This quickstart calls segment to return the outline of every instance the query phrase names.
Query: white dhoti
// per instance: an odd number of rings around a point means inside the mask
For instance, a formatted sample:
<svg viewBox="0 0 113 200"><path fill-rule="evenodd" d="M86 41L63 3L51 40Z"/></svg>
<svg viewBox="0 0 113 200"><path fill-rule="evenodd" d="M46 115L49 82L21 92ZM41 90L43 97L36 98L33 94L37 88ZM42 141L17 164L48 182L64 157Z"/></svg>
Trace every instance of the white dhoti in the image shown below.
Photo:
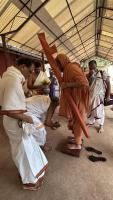
<svg viewBox="0 0 113 200"><path fill-rule="evenodd" d="M25 129L26 125L25 123L23 128L20 128L18 125L18 121L15 119L5 116L4 115L3 121L4 127L7 134L8 135L11 147L12 157L14 162L17 167L21 177L23 184L31 183L35 184L38 180L38 179L44 175L46 169L48 164L47 160L38 143L34 138L32 134L33 133L33 129L31 133Z"/></svg>
<svg viewBox="0 0 113 200"><path fill-rule="evenodd" d="M106 84L105 82L108 77L107 73L103 71L104 72L97 71L94 77L94 81L93 79L91 86L90 87L90 95L91 99L90 106L90 110L88 116L87 123L90 124L94 124L96 121L99 125L103 126L104 124L105 116L104 105L104 101L106 90Z"/></svg>
<svg viewBox="0 0 113 200"><path fill-rule="evenodd" d="M103 126L104 124L105 117L104 104L104 95L99 95L94 97L91 105L91 109L89 113L88 118L87 120L88 124L92 125L93 124L96 122L100 125Z"/></svg>
<svg viewBox="0 0 113 200"><path fill-rule="evenodd" d="M10 143L11 147L12 157L21 177L23 185L24 184L28 184L30 183L35 184L38 180L38 179L44 175L45 171L46 167L47 169L48 162L46 158L39 145L44 145L45 141L45 138L46 134L45 129L39 129L41 128L45 128L40 126L42 123L34 114L33 117L31 112L27 113L26 110L26 102L24 94L22 87L22 84L24 80L23 76L19 70L12 66L7 69L3 76L0 87L0 104L2 107L2 114L4 114L3 120L3 124L6 132L9 138ZM18 120L7 116L5 115L10 115L12 112L14 116L14 114L17 113L24 113L31 116L33 120L34 124L25 123L25 121L23 124L21 129L18 124ZM44 135L43 140L39 140L40 136L40 132ZM38 135L38 139L36 139L36 135Z"/></svg>

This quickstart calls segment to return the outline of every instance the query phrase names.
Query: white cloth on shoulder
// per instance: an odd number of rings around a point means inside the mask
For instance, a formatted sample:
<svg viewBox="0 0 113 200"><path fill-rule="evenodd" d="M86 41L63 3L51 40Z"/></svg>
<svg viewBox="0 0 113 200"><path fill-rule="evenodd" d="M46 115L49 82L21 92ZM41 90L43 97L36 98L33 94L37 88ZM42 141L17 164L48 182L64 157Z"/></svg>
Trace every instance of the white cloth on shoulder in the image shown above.
<svg viewBox="0 0 113 200"><path fill-rule="evenodd" d="M50 83L50 80L47 76L46 72L40 71L40 72L36 79L34 83L34 86L37 86L42 85L43 81L47 81L45 82Z"/></svg>

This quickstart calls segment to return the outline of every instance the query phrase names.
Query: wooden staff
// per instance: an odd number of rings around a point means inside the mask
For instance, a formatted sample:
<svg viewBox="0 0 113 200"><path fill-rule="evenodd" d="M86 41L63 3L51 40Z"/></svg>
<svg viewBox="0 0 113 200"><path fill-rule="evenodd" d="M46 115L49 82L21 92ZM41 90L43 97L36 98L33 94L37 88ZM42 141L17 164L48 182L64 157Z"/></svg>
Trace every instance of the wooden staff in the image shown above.
<svg viewBox="0 0 113 200"><path fill-rule="evenodd" d="M50 48L46 40L45 35L44 33L40 33L39 32L38 37L40 41L45 54L48 60L49 64L50 64L52 69L53 69L54 73L57 78L60 84L62 81L61 73L57 66L57 64L52 55L53 54L57 52L56 46L55 45L51 47ZM73 99L69 93L68 92L68 91L63 92L65 93L66 98L69 103L70 101L70 107L72 111L75 115L78 120L79 123L86 137L89 138L89 136L87 128L84 122L81 117L80 113Z"/></svg>

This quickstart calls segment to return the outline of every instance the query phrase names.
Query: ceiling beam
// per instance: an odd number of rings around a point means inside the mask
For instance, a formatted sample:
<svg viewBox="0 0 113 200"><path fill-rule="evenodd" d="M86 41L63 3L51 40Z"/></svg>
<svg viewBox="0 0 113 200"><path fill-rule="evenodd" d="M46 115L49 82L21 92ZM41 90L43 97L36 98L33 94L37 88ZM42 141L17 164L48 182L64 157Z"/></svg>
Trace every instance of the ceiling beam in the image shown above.
<svg viewBox="0 0 113 200"><path fill-rule="evenodd" d="M96 52L98 55L98 48L101 34L102 30L103 16L105 10L103 8L105 5L105 1L107 0L102 0L98 2L102 5L99 5L99 15L98 13L99 17L98 25L97 36L97 45Z"/></svg>
<svg viewBox="0 0 113 200"><path fill-rule="evenodd" d="M88 51L93 48L95 47L91 47L88 49L86 50ZM78 56L76 58L80 56L86 52L83 52ZM89 59L89 58L88 57L88 59Z"/></svg>
<svg viewBox="0 0 113 200"><path fill-rule="evenodd" d="M0 35L7 35L18 32L19 31L24 27L27 22L28 24L28 20L29 22L30 20L35 14L36 13L46 4L48 4L46 3L50 0L48 0L44 1L34 12L31 12L31 14L19 27L15 30L11 31L1 34ZM20 3L23 3L24 6L26 7L26 4L24 3L23 2L24 1L18 0L22 2Z"/></svg>
<svg viewBox="0 0 113 200"><path fill-rule="evenodd" d="M65 35L75 27L75 25L74 25L71 27L66 31L60 35L54 40L50 43L48 44L50 45L54 44L57 40L61 38ZM78 25L83 21L88 18L88 17L94 13L95 13L96 10L94 10L90 13L77 23L75 24ZM94 21L95 21L95 20L94 19ZM86 25L86 27L87 27L87 26Z"/></svg>
<svg viewBox="0 0 113 200"><path fill-rule="evenodd" d="M44 24L44 20L43 22L40 16L40 19L36 14L36 13L33 15L44 27L45 28L56 38L58 38L57 34L55 34L57 33L51 30L53 29L49 28L49 27L45 22ZM65 48L66 49L69 51L70 50L71 51L69 47L61 41L60 41ZM30 8L26 5L25 7L28 8L26 9L32 13L35 13L33 12L32 12ZM18 0L23 4L24 4L22 0ZM49 14L47 12L44 14ZM51 0L46 0L49 1ZM70 44L72 45L71 42ZM74 53L73 55L75 56ZM45 10L44 11L45 13ZM49 16L50 18L50 15ZM52 18L51 17L51 19L52 19ZM57 28L58 28L58 27L57 26ZM59 38L59 40L60 40L60 39ZM72 53L73 53L73 52L72 51Z"/></svg>
<svg viewBox="0 0 113 200"><path fill-rule="evenodd" d="M87 58L90 58L88 56L85 48L80 34L76 23L75 20L75 19L71 10L70 6L68 2L68 0L66 0L67 6L68 8L73 21L77 32L82 45L86 54Z"/></svg>
<svg viewBox="0 0 113 200"><path fill-rule="evenodd" d="M96 14L95 27L95 47L96 47L95 51L95 55L97 55L97 41L98 33L97 35L98 31L98 20L99 14L98 10L99 12L98 7L98 0L96 0L96 6L95 4L96 8Z"/></svg>
<svg viewBox="0 0 113 200"><path fill-rule="evenodd" d="M20 10L19 8L19 10L16 14L4 27L0 32L0 34L5 34L5 36L7 32L5 33L1 33L6 29L4 28L8 28L7 27L11 22L11 26L12 26L12 22L13 23L15 19L22 10L23 10L25 6L24 4L21 8ZM26 6L27 4L30 0L29 0L26 2ZM10 31L9 30L9 32L10 32Z"/></svg>
<svg viewBox="0 0 113 200"><path fill-rule="evenodd" d="M2 37L1 35L3 48L5 51L7 47L6 46L5 35L2 35Z"/></svg>
<svg viewBox="0 0 113 200"><path fill-rule="evenodd" d="M95 22L95 19L92 21L81 29L80 28L79 33L90 25L94 22ZM75 33L66 39L62 41L65 42L69 40L78 34L77 32ZM60 45L57 45L58 48L61 44L58 44ZM50 44L50 45L54 43L53 42L51 43ZM76 48L74 46L74 48L72 50ZM83 43L84 43L84 42L83 41ZM81 44L80 43L80 45L81 45Z"/></svg>
<svg viewBox="0 0 113 200"><path fill-rule="evenodd" d="M8 0L8 1L1 11L0 12L0 16L2 16L5 11L9 6L12 2L12 0Z"/></svg>

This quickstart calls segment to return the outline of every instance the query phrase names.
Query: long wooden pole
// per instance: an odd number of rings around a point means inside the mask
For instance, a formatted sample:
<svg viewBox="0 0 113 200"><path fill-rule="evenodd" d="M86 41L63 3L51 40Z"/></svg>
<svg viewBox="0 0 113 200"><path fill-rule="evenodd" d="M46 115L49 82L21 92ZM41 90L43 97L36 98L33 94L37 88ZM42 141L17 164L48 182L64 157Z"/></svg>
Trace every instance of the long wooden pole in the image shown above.
<svg viewBox="0 0 113 200"><path fill-rule="evenodd" d="M45 35L44 33L40 33L39 32L38 37L40 41L45 54L47 58L49 63L51 66L53 70L55 75L57 78L60 84L62 81L61 73L57 66L57 64L52 55L53 53L57 52L57 50L55 46L55 45L51 47L50 48L46 40ZM67 92L69 91L64 91L67 101L70 102L70 107L78 120L78 122L80 125L86 137L89 138L89 135L88 130L84 122L81 117L80 113L73 99L69 93Z"/></svg>

